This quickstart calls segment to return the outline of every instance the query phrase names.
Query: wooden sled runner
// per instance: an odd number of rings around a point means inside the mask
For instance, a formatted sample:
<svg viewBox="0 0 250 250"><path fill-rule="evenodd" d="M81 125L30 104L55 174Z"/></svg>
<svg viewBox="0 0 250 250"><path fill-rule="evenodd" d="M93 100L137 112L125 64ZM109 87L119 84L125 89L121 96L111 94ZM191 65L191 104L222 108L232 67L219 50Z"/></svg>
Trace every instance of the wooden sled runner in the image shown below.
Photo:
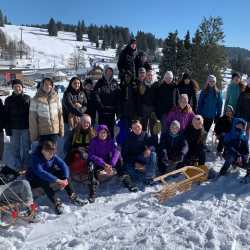
<svg viewBox="0 0 250 250"><path fill-rule="evenodd" d="M160 203L163 203L168 199L174 196L179 192L185 192L191 190L193 184L196 183L200 183L206 181L208 178L208 167L204 165L203 165L195 167L193 166L187 166L158 177L153 180L156 181L160 181L164 185L163 189L156 193L155 195L158 199ZM167 183L166 179L167 177L176 175L177 174L182 174L185 178L185 179L178 182Z"/></svg>

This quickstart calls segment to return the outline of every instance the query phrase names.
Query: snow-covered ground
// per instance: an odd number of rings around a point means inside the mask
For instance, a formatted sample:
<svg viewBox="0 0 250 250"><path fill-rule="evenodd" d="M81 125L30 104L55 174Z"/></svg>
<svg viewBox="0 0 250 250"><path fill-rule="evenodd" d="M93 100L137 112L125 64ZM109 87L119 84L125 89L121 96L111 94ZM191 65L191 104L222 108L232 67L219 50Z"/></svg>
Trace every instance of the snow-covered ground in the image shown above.
<svg viewBox="0 0 250 250"><path fill-rule="evenodd" d="M76 52L79 48L85 47L87 51L82 51L85 61L86 67L89 67L89 58L96 59L114 60L116 49L108 49L104 51L100 49L96 49L96 46L89 41L86 34L83 37L83 42L76 41L76 37L75 33L69 32L65 32L59 31L57 37L49 37L46 29L42 29L33 27L20 26L12 25L4 25L6 26L1 28L9 38L20 41L21 33L20 27L23 29L23 42L30 47L31 51L31 55L32 60L30 59L17 60L18 64L17 66L23 66L30 65L30 68L68 68L70 59Z"/></svg>

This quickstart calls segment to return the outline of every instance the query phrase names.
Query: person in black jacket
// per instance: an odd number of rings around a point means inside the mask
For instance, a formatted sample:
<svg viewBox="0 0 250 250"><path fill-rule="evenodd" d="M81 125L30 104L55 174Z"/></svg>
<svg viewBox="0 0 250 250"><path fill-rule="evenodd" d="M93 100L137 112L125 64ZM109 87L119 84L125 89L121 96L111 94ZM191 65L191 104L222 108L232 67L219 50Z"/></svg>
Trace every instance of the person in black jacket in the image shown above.
<svg viewBox="0 0 250 250"><path fill-rule="evenodd" d="M157 158L156 154L153 149L152 145L152 141L148 134L142 130L142 125L139 120L132 121L132 131L125 142L122 148L122 155L124 162L124 169L129 175L133 181L138 181L146 184L151 184L157 167Z"/></svg>
<svg viewBox="0 0 250 250"><path fill-rule="evenodd" d="M2 161L4 149L4 135L3 131L4 127L5 116L4 115L4 106L2 101L0 98L0 164Z"/></svg>
<svg viewBox="0 0 250 250"><path fill-rule="evenodd" d="M94 89L96 105L98 113L98 123L107 125L111 134L112 138L114 135L115 116L119 117L120 113L120 90L118 82L113 78L113 70L111 67L107 67L104 72L104 74L102 78L97 82Z"/></svg>
<svg viewBox="0 0 250 250"><path fill-rule="evenodd" d="M220 157L221 155L224 147L223 144L225 134L229 132L231 130L234 118L233 119L234 111L233 106L229 105L225 108L225 114L217 120L215 126L214 131L218 140L219 140L217 147L217 152Z"/></svg>
<svg viewBox="0 0 250 250"><path fill-rule="evenodd" d="M64 123L68 125L69 129L69 130L73 130L78 124L82 115L86 112L87 108L87 100L81 80L77 77L73 77L70 81L68 86L65 92L64 93L62 102L63 110Z"/></svg>
<svg viewBox="0 0 250 250"><path fill-rule="evenodd" d="M90 115L92 121L92 125L94 126L96 121L96 111L95 98L93 82L90 78L89 78L84 81L84 86L85 92L87 99L87 107L86 114Z"/></svg>
<svg viewBox="0 0 250 250"><path fill-rule="evenodd" d="M206 157L204 145L205 136L205 132L203 126L203 120L202 116L198 115L195 115L192 121L192 123L187 129L184 134L187 142L188 144L188 151L184 158L183 163L184 166L189 164L193 165L194 163L198 162L199 165L204 165L205 163Z"/></svg>
<svg viewBox="0 0 250 250"><path fill-rule="evenodd" d="M164 76L164 78L161 83L157 83L155 86L155 108L156 114L159 120L162 121L162 126L165 132L164 124L164 120L163 122L162 120L163 116L163 115L167 115L172 108L178 105L178 100L179 92L176 85L173 81L173 74L171 71L167 71Z"/></svg>
<svg viewBox="0 0 250 250"><path fill-rule="evenodd" d="M197 114L197 93L199 90L199 88L198 83L195 82L188 73L184 73L181 80L177 85L180 96L182 94L186 94L188 95L189 103L191 106L195 114L196 112Z"/></svg>
<svg viewBox="0 0 250 250"><path fill-rule="evenodd" d="M129 44L122 50L119 56L119 57L117 65L119 72L119 77L121 81L123 81L125 72L128 71L129 71L132 73L134 80L136 75L135 72L135 64L134 59L135 61L136 45L136 41L135 39L131 39Z"/></svg>
<svg viewBox="0 0 250 250"><path fill-rule="evenodd" d="M138 77L139 73L139 69L141 68L145 68L146 71L152 70L152 68L147 59L147 56L145 52L140 51L136 56L135 59L135 66L136 78Z"/></svg>
<svg viewBox="0 0 250 250"><path fill-rule="evenodd" d="M13 168L17 170L24 169L28 168L29 162L29 157L30 159L29 152L30 147L29 128L29 115L30 97L23 93L23 84L20 80L16 79L12 81L13 92L11 96L7 97L5 101L5 111L6 129L6 133L10 138L11 147L13 159Z"/></svg>
<svg viewBox="0 0 250 250"><path fill-rule="evenodd" d="M159 170L161 175L165 174L165 173L171 166L171 164L173 164L177 162L182 162L186 153L187 153L188 149L188 145L183 134L180 133L180 123L176 120L171 123L170 128L165 134L162 134L160 142L158 157L159 161Z"/></svg>

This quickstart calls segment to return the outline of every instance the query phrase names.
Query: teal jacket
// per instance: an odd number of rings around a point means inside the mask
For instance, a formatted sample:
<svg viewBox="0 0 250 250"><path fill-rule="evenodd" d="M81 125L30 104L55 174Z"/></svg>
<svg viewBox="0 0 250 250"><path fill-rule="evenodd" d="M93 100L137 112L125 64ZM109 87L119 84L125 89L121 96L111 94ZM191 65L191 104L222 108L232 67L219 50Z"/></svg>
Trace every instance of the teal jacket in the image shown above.
<svg viewBox="0 0 250 250"><path fill-rule="evenodd" d="M238 100L241 92L240 87L239 85L234 83L235 82L231 82L228 86L226 94L225 106L223 107L228 107L226 106L231 105L234 109L235 111L236 109Z"/></svg>

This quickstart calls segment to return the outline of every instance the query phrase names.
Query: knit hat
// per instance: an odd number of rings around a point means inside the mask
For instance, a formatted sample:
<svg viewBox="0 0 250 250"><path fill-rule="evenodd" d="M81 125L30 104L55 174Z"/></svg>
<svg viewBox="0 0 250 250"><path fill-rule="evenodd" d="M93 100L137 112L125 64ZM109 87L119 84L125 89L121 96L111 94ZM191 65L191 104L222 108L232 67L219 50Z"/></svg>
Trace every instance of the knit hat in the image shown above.
<svg viewBox="0 0 250 250"><path fill-rule="evenodd" d="M87 84L93 85L93 81L89 78L87 78L86 80L85 78L84 85L88 85Z"/></svg>
<svg viewBox="0 0 250 250"><path fill-rule="evenodd" d="M174 120L173 122L172 120L170 127L174 126L179 128L180 130L181 125L180 127L180 122L176 120Z"/></svg>
<svg viewBox="0 0 250 250"><path fill-rule="evenodd" d="M168 76L173 79L173 72L171 71L166 71L164 77L165 78Z"/></svg>
<svg viewBox="0 0 250 250"><path fill-rule="evenodd" d="M22 81L18 79L13 79L15 80L12 80L11 84L12 82L12 87L13 89L14 85L18 84L22 86L22 89L24 87Z"/></svg>
<svg viewBox="0 0 250 250"><path fill-rule="evenodd" d="M213 75L209 75L208 77L208 81L209 80L216 82L217 80L215 76Z"/></svg>
<svg viewBox="0 0 250 250"><path fill-rule="evenodd" d="M191 80L191 77L189 73L184 73L182 77L182 80L186 80L187 79Z"/></svg>
<svg viewBox="0 0 250 250"><path fill-rule="evenodd" d="M234 72L232 75L232 79L234 79L236 77L241 78L241 76L238 72Z"/></svg>
<svg viewBox="0 0 250 250"><path fill-rule="evenodd" d="M135 38L131 38L130 41L130 45L134 43L136 43L136 39Z"/></svg>
<svg viewBox="0 0 250 250"><path fill-rule="evenodd" d="M227 105L225 110L227 111L225 112L230 112L234 113L234 109L231 105Z"/></svg>
<svg viewBox="0 0 250 250"><path fill-rule="evenodd" d="M142 67L141 68L140 67L138 71L139 75L141 73L146 73L146 69Z"/></svg>

